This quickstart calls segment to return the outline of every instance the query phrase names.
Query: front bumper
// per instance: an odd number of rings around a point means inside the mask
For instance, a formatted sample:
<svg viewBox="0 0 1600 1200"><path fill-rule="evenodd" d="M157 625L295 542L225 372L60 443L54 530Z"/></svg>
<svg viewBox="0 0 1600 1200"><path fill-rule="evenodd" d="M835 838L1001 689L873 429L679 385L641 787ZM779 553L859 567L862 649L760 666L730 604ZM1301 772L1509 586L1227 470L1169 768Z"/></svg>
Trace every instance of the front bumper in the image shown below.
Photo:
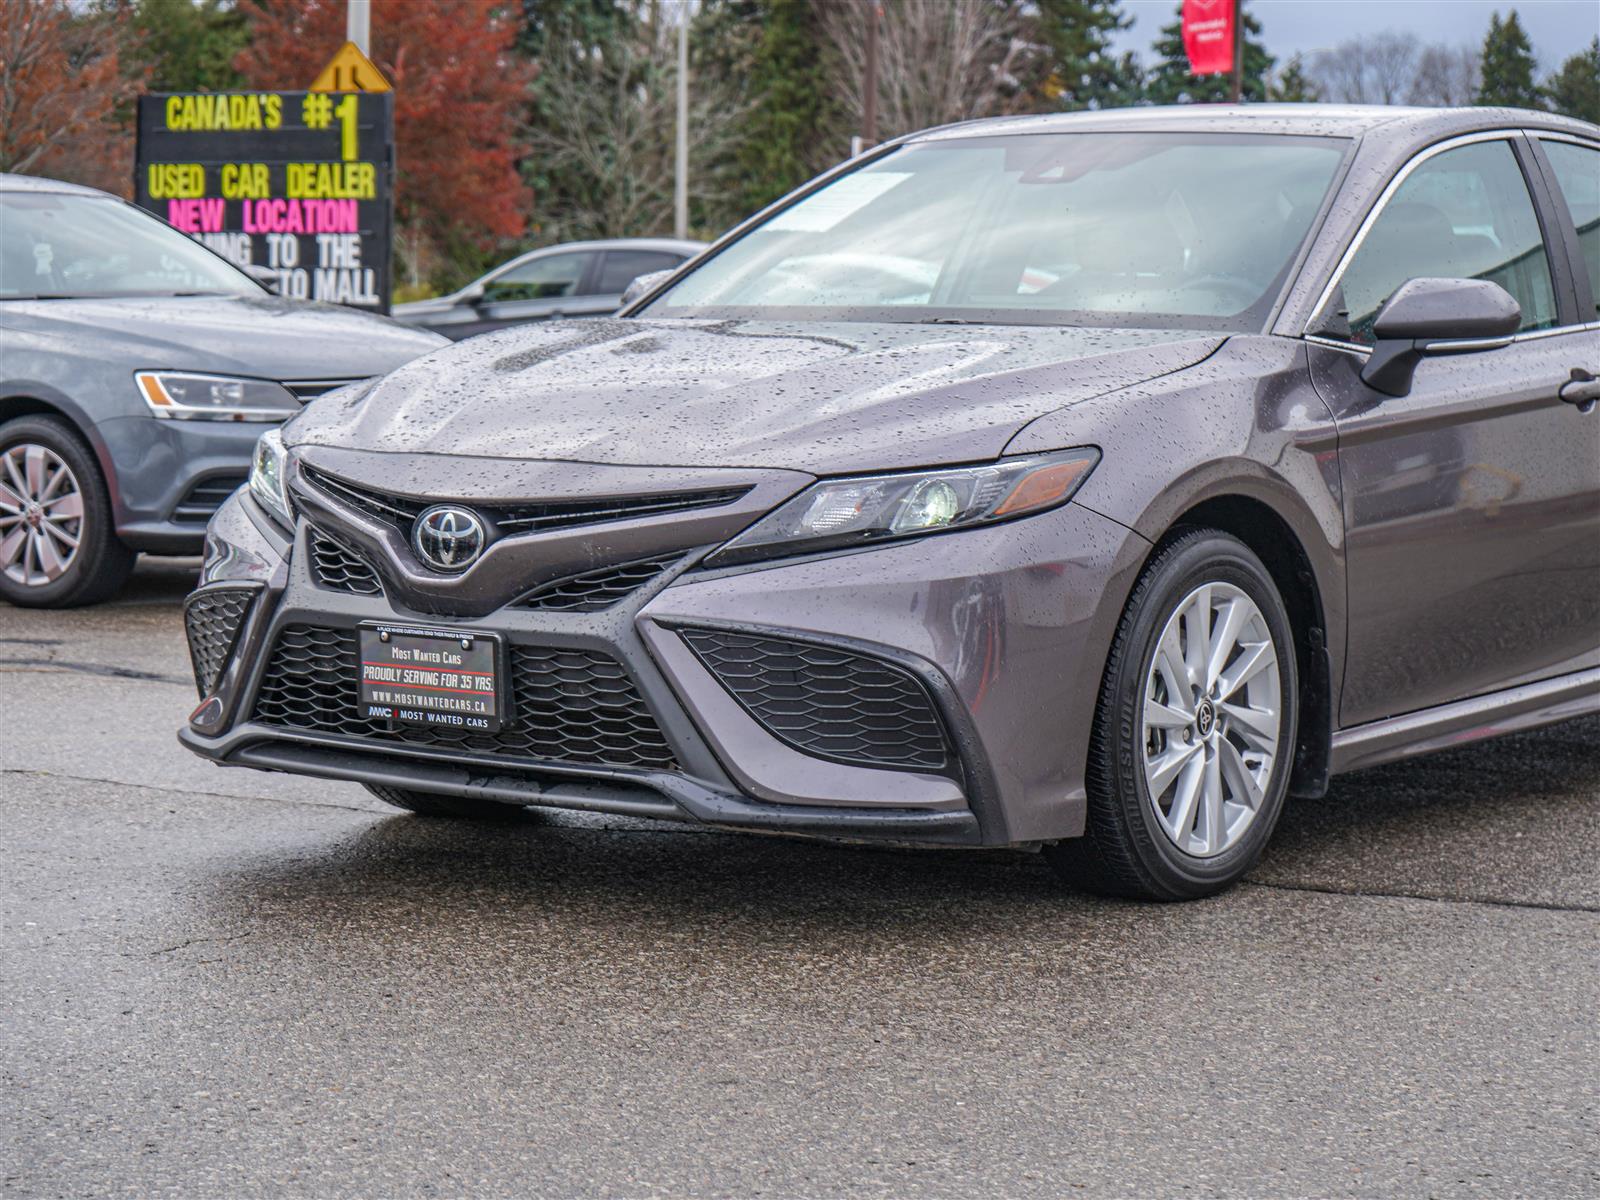
<svg viewBox="0 0 1600 1200"><path fill-rule="evenodd" d="M108 477L118 538L133 549L158 554L192 554L202 551L207 523L224 498L246 480L255 443L267 426L263 423L161 420L143 415L115 418L99 423L98 432L112 462Z"/></svg>
<svg viewBox="0 0 1600 1200"><path fill-rule="evenodd" d="M232 647L179 740L214 762L510 802L693 821L726 827L928 844L1007 845L1074 837L1083 830L1085 750L1112 624L1149 546L1128 530L1073 504L1028 520L848 554L726 572L696 571L693 555L612 608L595 613L540 611L512 605L466 618L422 613L379 595L355 595L327 588L312 568L305 522L291 545L249 499L236 495L212 521L199 596L241 586L255 593ZM466 745L447 747L329 728L286 728L257 712L272 653L285 629L315 627L335 635L373 619L501 634L512 646L616 660L663 737L671 759L639 763L584 762ZM691 648L685 634L695 629L861 656L917 683L934 709L950 746L948 769L892 769L820 756L776 735Z"/></svg>

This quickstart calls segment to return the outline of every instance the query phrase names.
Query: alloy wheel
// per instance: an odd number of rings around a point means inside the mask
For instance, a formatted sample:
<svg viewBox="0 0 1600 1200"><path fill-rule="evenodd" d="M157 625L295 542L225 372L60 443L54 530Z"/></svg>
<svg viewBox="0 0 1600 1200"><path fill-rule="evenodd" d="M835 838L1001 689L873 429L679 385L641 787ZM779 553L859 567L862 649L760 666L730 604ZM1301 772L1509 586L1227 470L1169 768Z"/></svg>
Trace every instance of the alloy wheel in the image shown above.
<svg viewBox="0 0 1600 1200"><path fill-rule="evenodd" d="M33 443L20 443L0 452L0 573L24 587L41 587L60 579L76 559L83 531L84 499L79 482L67 463L48 447Z"/></svg>
<svg viewBox="0 0 1600 1200"><path fill-rule="evenodd" d="M1211 859L1238 843L1261 809L1277 758L1282 699L1277 651L1262 610L1243 590L1229 583L1211 582L1196 587L1176 607L1163 628L1145 681L1140 730L1148 801L1163 832L1179 851L1195 857Z"/></svg>

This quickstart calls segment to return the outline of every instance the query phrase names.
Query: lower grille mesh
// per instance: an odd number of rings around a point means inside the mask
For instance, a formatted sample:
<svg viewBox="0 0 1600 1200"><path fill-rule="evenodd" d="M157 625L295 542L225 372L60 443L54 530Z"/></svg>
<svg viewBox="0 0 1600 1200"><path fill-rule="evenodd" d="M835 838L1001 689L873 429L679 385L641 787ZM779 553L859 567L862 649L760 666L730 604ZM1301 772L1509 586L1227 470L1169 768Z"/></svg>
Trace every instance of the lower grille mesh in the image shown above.
<svg viewBox="0 0 1600 1200"><path fill-rule="evenodd" d="M885 661L819 645L705 629L683 629L681 634L700 660L747 711L778 738L809 754L860 765L935 770L944 768L949 758L942 725L922 684L910 673Z"/></svg>
<svg viewBox="0 0 1600 1200"><path fill-rule="evenodd" d="M188 601L185 611L185 626L197 688L201 697L210 695L226 664L254 595L253 589L221 588L194 594Z"/></svg>
<svg viewBox="0 0 1600 1200"><path fill-rule="evenodd" d="M497 734L387 724L362 717L357 683L358 637L352 630L290 624L278 633L255 704L254 719L270 725L497 755L513 759L676 770L676 761L656 721L618 661L590 650L513 645L508 648L512 717Z"/></svg>

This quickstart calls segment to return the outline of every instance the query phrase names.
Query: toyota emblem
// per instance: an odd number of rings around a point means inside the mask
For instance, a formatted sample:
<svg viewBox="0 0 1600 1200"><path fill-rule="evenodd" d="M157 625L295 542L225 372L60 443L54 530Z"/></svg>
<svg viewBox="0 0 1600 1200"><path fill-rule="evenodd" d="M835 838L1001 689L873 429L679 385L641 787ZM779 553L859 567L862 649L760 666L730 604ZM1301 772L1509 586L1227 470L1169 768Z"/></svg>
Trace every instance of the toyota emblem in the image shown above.
<svg viewBox="0 0 1600 1200"><path fill-rule="evenodd" d="M488 535L482 520L470 510L452 505L438 505L421 512L415 523L412 536L413 550L423 563L440 571L453 572L464 570L480 557L488 542Z"/></svg>

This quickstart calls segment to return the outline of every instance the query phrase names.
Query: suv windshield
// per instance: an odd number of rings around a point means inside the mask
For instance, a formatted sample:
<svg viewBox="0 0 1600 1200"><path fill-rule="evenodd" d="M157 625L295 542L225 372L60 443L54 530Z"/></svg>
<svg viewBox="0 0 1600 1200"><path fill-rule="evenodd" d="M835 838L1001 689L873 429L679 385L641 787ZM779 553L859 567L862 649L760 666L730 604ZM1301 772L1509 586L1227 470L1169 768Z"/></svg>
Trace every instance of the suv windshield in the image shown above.
<svg viewBox="0 0 1600 1200"><path fill-rule="evenodd" d="M73 298L214 293L260 296L265 290L217 255L151 216L111 198L57 193L0 192L0 300L45 297Z"/></svg>
<svg viewBox="0 0 1600 1200"><path fill-rule="evenodd" d="M1261 327L1349 143L1342 139L1259 135L1144 133L1082 133L960 138L904 145L820 188L741 237L648 306L646 316L883 321L957 321L1197 328L1245 331Z"/></svg>

